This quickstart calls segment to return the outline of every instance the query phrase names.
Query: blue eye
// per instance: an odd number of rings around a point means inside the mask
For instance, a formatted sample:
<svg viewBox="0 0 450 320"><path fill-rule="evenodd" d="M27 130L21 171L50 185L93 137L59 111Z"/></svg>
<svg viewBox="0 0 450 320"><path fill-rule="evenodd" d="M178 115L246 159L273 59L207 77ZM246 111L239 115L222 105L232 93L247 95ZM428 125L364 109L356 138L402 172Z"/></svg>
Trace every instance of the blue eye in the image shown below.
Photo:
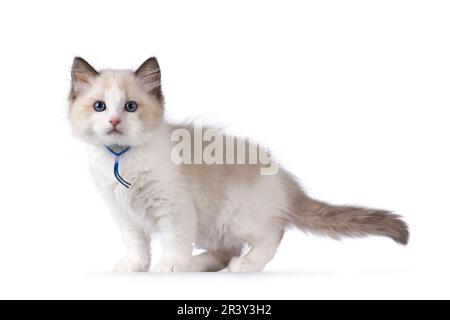
<svg viewBox="0 0 450 320"><path fill-rule="evenodd" d="M127 112L134 112L136 111L138 106L137 107L137 103L134 101L128 101L125 105L124 107Z"/></svg>
<svg viewBox="0 0 450 320"><path fill-rule="evenodd" d="M105 103L101 101L96 101L98 102L95 102L93 107L96 112L102 112L106 109L106 105Z"/></svg>

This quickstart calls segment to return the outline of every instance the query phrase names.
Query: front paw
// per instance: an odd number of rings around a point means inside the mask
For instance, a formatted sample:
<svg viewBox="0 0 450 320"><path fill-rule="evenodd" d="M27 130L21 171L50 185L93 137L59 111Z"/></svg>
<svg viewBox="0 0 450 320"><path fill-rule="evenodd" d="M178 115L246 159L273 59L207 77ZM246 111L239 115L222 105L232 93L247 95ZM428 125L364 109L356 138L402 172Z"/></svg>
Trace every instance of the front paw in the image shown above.
<svg viewBox="0 0 450 320"><path fill-rule="evenodd" d="M189 272L191 268L191 261L189 260L166 259L165 259L162 259L157 265L154 270L156 272Z"/></svg>
<svg viewBox="0 0 450 320"><path fill-rule="evenodd" d="M127 258L125 258L118 262L114 270L114 272L126 273L127 272L148 272L149 266L149 262L145 260L133 259Z"/></svg>

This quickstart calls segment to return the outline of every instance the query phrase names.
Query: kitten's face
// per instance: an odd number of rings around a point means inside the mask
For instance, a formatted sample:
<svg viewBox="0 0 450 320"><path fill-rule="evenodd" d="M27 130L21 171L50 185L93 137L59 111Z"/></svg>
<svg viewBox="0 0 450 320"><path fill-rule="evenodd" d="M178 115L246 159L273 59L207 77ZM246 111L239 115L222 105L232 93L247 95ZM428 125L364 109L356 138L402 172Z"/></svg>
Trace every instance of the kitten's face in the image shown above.
<svg viewBox="0 0 450 320"><path fill-rule="evenodd" d="M163 98L160 85L160 72L158 64L155 58L148 59L136 72L124 70L107 70L98 72L84 60L80 58L75 58L72 70L72 88L69 99L70 104L69 117L71 125L76 135L87 142L99 145L113 145L130 146L143 144L151 132L161 121L163 117Z"/></svg>

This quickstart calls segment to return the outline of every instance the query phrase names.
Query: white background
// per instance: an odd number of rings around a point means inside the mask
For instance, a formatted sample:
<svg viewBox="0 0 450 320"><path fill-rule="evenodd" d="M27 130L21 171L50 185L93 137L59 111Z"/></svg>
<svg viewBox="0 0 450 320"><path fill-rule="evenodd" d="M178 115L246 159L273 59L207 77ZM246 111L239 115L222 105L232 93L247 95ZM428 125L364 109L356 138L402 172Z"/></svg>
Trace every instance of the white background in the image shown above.
<svg viewBox="0 0 450 320"><path fill-rule="evenodd" d="M450 206L449 198L450 74L450 4L446 1L279 1L77 1L2 1L0 5L0 142L1 195L0 224L0 298L266 298L449 298L449 238ZM403 248L386 239L346 240L339 242L291 231L287 233L276 257L261 274L146 274L118 275L109 272L124 252L118 230L92 183L87 170L85 146L71 136L66 117L71 63L74 55L81 55L97 67L134 68L149 56L157 55L161 64L169 118L177 120L197 117L207 122L228 125L228 132L256 138L273 149L280 160L303 181L306 188L313 196L338 204L350 203L390 209L405 216L412 233L410 246Z"/></svg>

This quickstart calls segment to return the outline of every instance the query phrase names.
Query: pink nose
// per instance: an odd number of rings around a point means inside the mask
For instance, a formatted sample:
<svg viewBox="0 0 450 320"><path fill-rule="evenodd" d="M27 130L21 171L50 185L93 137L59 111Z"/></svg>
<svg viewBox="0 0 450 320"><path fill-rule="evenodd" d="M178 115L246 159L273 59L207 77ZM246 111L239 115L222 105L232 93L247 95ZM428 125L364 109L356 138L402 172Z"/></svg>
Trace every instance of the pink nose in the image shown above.
<svg viewBox="0 0 450 320"><path fill-rule="evenodd" d="M110 122L115 129L121 121L118 119L112 119L108 122Z"/></svg>

